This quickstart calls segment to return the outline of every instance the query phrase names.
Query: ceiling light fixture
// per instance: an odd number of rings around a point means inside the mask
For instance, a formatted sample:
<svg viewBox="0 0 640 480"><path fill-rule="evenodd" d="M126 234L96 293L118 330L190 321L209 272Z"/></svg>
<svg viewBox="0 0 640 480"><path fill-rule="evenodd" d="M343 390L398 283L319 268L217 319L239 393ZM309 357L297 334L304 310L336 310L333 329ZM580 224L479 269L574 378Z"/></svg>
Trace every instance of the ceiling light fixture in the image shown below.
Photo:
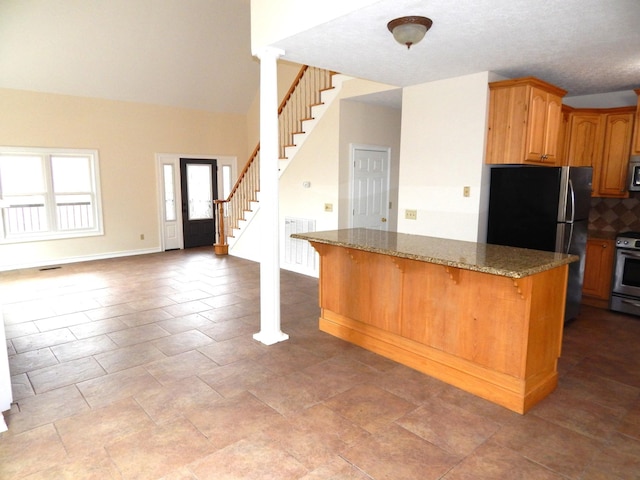
<svg viewBox="0 0 640 480"><path fill-rule="evenodd" d="M402 45L406 45L408 49L413 45L422 40L426 33L432 25L432 20L426 17L416 16L407 16L392 20L387 25L388 29L393 35L396 41Z"/></svg>

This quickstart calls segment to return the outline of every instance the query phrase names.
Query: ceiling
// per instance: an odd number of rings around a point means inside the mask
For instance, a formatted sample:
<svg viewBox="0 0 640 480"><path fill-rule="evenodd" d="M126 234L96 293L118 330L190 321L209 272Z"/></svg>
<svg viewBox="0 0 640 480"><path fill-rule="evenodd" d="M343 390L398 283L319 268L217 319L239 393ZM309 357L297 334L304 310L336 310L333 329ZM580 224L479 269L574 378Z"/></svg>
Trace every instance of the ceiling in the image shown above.
<svg viewBox="0 0 640 480"><path fill-rule="evenodd" d="M200 109L210 111L246 114L259 89L259 62L252 57L250 45L250 0L0 0L0 87L94 97Z"/></svg>
<svg viewBox="0 0 640 480"><path fill-rule="evenodd" d="M327 68L346 74L396 86L406 86L489 70L508 78L533 75L569 91L568 97L640 88L640 0L549 0L544 2L524 0L382 0L370 6L278 42L275 46L285 51L284 60ZM77 0L0 0L0 87L40 91L186 107L221 112L246 113L259 87L259 63L250 54L250 0L99 0L90 2ZM385 26L390 19L407 15L425 15L435 22L423 41L408 50L395 42ZM379 102L397 102L398 92L378 96Z"/></svg>
<svg viewBox="0 0 640 480"><path fill-rule="evenodd" d="M298 63L308 63L343 73L398 86L406 86L484 71L492 71L509 78L535 76L567 90L570 96L591 94L640 88L640 0L558 0L554 1L508 0L382 0L370 6L283 40L274 45L286 52L285 58ZM391 19L409 15L427 16L433 20L433 25L422 41L409 50L395 42L386 25Z"/></svg>

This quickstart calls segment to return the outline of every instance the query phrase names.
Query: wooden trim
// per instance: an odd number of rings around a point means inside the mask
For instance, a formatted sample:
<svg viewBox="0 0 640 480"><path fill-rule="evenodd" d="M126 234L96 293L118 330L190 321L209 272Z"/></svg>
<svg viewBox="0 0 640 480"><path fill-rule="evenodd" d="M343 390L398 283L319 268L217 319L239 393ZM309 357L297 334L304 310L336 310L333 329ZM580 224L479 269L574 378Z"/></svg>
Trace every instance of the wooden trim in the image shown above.
<svg viewBox="0 0 640 480"><path fill-rule="evenodd" d="M527 381L489 369L447 353L363 323L344 317L329 310L322 309L319 325L320 330L376 353L502 406L518 413L523 414L557 387L558 376L556 371L545 372Z"/></svg>
<svg viewBox="0 0 640 480"><path fill-rule="evenodd" d="M308 65L303 65L299 71L288 91L285 95L279 107L278 112L278 116L281 114L293 93L296 89L301 80L308 68Z"/></svg>
<svg viewBox="0 0 640 480"><path fill-rule="evenodd" d="M556 86L534 77L523 77L520 78L491 82L489 84L490 89L503 88L508 88L520 85L527 85L540 88L547 92L555 94L563 98L567 93L567 91Z"/></svg>

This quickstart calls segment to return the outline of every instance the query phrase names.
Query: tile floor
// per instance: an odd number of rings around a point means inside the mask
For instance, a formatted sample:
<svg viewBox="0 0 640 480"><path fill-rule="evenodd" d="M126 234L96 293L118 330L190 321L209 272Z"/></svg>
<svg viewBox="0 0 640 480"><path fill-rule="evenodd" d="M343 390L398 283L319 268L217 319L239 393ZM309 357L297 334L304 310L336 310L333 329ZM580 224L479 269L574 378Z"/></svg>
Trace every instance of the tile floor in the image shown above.
<svg viewBox="0 0 640 480"><path fill-rule="evenodd" d="M559 389L523 417L318 331L317 280L285 271L282 275L282 323L291 340L267 347L251 339L259 324L259 265L234 257L215 257L207 248L68 265L58 269L0 273L0 294L4 307L15 404L5 415L10 431L0 436L0 477L4 479L297 479L314 480L337 479L550 479L640 479L640 319L584 307L580 318L566 327Z"/></svg>

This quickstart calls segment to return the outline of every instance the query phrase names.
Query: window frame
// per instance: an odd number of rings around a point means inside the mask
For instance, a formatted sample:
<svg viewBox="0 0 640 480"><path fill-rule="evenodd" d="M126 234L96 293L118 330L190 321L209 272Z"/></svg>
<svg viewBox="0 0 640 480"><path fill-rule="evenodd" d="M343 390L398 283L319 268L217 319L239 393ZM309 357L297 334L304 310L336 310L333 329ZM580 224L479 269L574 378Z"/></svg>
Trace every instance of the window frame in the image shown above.
<svg viewBox="0 0 640 480"><path fill-rule="evenodd" d="M44 231L21 233L10 233L4 228L8 221L6 210L9 206L2 191L2 186L0 182L0 244L7 244L78 238L104 235L104 231L99 161L98 149L47 148L35 147L18 147L0 146L0 155L31 155L41 157L44 171L45 190L44 195L48 229ZM94 227L61 230L57 217L56 206L56 193L54 189L52 171L52 157L65 157L87 157L89 161L91 191L87 193L93 198L92 211L94 219ZM14 195L6 195L7 199Z"/></svg>

